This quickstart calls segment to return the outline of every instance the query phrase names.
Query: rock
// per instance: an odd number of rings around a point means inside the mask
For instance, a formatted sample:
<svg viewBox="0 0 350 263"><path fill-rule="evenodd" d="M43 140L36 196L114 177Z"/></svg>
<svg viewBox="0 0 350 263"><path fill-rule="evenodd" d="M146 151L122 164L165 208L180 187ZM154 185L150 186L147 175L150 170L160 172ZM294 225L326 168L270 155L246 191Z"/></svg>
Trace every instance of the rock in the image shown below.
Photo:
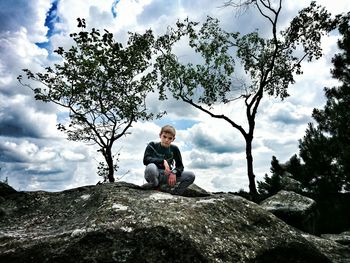
<svg viewBox="0 0 350 263"><path fill-rule="evenodd" d="M289 172L284 172L284 173L281 177L281 181L282 189L287 191L300 192L302 191L302 187L301 183L293 178L292 174L288 173Z"/></svg>
<svg viewBox="0 0 350 263"><path fill-rule="evenodd" d="M212 194L210 193L196 185L197 184L191 184L185 191L183 195L183 196L190 197L204 197L209 196Z"/></svg>
<svg viewBox="0 0 350 263"><path fill-rule="evenodd" d="M275 195L268 198L261 202L260 206L272 213L284 221L288 224L308 233L314 234L316 230L315 229L315 225L317 220L318 214L316 207L316 202L309 198L301 195L294 192L281 190Z"/></svg>
<svg viewBox="0 0 350 263"><path fill-rule="evenodd" d="M0 182L0 197L5 197L12 194L17 193L17 191L7 184L2 182Z"/></svg>
<svg viewBox="0 0 350 263"><path fill-rule="evenodd" d="M305 233L301 234L308 240L316 245L320 251L324 254L334 263L343 263L350 262L350 252L349 248L334 241L325 238L319 237Z"/></svg>
<svg viewBox="0 0 350 263"><path fill-rule="evenodd" d="M191 184L185 191L182 195L182 196L189 197L203 197L211 195L211 193L210 193L196 185L197 184ZM173 188L167 185L163 185L158 189L162 192L168 193L172 193L171 192Z"/></svg>
<svg viewBox="0 0 350 263"><path fill-rule="evenodd" d="M350 246L350 231L346 231L339 234L322 234L321 237L331 240L332 240L341 244L345 245Z"/></svg>
<svg viewBox="0 0 350 263"><path fill-rule="evenodd" d="M110 183L94 186L89 186L52 193L40 191L36 192L20 192L9 196L0 204L6 213L0 216L0 262L65 262L158 262L255 262L259 263L276 262L292 263L313 262L332 262L332 251L324 253L314 243L309 241L296 229L291 227L258 205L235 195L225 193L203 197L191 197L174 196L163 192L142 190L130 184ZM343 255L348 256L349 250L345 250Z"/></svg>

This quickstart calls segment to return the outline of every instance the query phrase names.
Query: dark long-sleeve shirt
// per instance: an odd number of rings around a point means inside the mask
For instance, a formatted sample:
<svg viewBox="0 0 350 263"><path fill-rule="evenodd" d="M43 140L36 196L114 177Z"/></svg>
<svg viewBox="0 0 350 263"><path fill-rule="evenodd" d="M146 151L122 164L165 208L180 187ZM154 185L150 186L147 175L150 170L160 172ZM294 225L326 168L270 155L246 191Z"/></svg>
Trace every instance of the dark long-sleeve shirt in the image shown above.
<svg viewBox="0 0 350 263"><path fill-rule="evenodd" d="M160 169L164 169L164 160L168 160L167 161L170 167L176 175L176 176L180 176L184 169L184 168L181 155L179 148L175 145L170 144L170 147L163 147L160 142L156 143L157 142L150 142L147 146L145 150L143 161L144 165L148 165L149 163L153 163Z"/></svg>

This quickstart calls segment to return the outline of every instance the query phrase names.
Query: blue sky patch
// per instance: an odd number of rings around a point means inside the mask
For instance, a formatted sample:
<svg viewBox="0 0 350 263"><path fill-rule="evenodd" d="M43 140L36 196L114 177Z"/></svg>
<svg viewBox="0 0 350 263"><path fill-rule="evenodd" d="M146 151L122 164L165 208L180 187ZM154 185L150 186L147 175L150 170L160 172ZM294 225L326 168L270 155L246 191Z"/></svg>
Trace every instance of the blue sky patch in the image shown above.
<svg viewBox="0 0 350 263"><path fill-rule="evenodd" d="M115 0L112 5L111 10L112 13L114 18L117 17L117 4L118 4L120 0Z"/></svg>
<svg viewBox="0 0 350 263"><path fill-rule="evenodd" d="M60 0L55 0L57 1L53 1L50 9L49 10L46 15L45 23L44 25L48 27L48 31L46 35L47 38L50 39L50 37L56 33L58 32L56 31L55 30L55 23L59 22L59 18L57 15L57 9L58 1ZM49 40L45 42L35 43L38 47L48 49L46 50L50 50L51 45L50 40Z"/></svg>
<svg viewBox="0 0 350 263"><path fill-rule="evenodd" d="M59 18L57 15L57 8L58 0L57 0L53 2L51 7L47 14L45 21L45 27L46 25L49 29L47 35L47 37L51 37L55 32L54 31L54 27L55 23L59 22Z"/></svg>

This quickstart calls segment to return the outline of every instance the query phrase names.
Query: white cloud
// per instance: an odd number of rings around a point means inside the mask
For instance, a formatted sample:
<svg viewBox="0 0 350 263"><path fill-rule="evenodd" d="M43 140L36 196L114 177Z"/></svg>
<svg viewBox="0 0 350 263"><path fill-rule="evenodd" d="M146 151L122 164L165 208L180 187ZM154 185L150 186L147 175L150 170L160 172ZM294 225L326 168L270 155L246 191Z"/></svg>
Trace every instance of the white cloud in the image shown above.
<svg viewBox="0 0 350 263"><path fill-rule="evenodd" d="M2 17L0 23L0 156L1 176L8 176L10 182L15 188L23 190L41 190L55 191L88 184L94 184L101 179L96 176L97 163L102 157L95 146L64 140L65 135L56 130L56 122L66 116L65 112L53 105L34 101L32 90L19 86L16 78L24 67L35 71L39 71L48 64L56 62L57 57L46 50L38 47L35 43L46 41L48 29L45 25L45 19L53 1L41 0L19 1L20 7L13 6L14 1L6 0L0 3ZM196 172L196 183L210 191L235 191L241 188L248 189L248 179L246 173L245 144L242 135L225 121L213 119L182 102L174 100L159 102L156 95L151 95L148 100L150 111L168 110L168 114L161 120L150 122L139 122L134 124L131 130L132 134L122 138L115 143L114 152L120 151L120 168L115 177L139 184L144 183L142 158L147 142L159 140L158 134L161 126L167 122L174 125L178 130L175 142L181 149L186 169ZM232 8L219 8L224 1L196 0L192 1L120 0L116 7L117 16L113 17L112 8L115 0L95 0L60 0L58 6L55 33L49 38L52 48L72 46L72 41L67 35L73 31L77 31L77 17L86 18L88 27L106 28L112 32L119 41L125 41L128 30L141 32L151 27L156 34L162 33L179 18L189 17L194 20L204 20L207 14L220 18L224 28L234 31L249 32L266 24L254 11L237 16ZM332 35L323 42L325 56L319 61L303 65L304 75L296 77L296 84L289 88L290 97L282 101L265 96L258 111L256 122L253 153L256 177L260 179L269 172L271 157L275 154L282 162L298 151L297 140L303 136L313 108L324 105L323 87L337 85L330 77L331 58L336 50L336 35ZM216 105L214 109L231 117L246 129L245 108L237 102L232 105ZM281 27L287 25L290 18L311 1L285 1L281 19ZM323 4L333 13L342 12L350 9L350 2L338 0L332 1L318 0L317 3ZM17 134L4 133L4 128L8 131L11 126ZM268 29L261 27L261 34L270 34Z"/></svg>
<svg viewBox="0 0 350 263"><path fill-rule="evenodd" d="M43 0L32 0L24 1L22 0L15 3L11 1L5 1L0 2L1 14L0 21L1 23L0 32L10 32L8 33L19 31L19 28L25 27L28 32L28 38L33 42L40 42L46 39L45 35L46 35L48 28L44 25L46 16L46 12L50 9L51 1Z"/></svg>
<svg viewBox="0 0 350 263"><path fill-rule="evenodd" d="M241 135L237 131L236 129L229 125L223 120L217 120L207 117L207 121L203 121L200 123L193 126L189 131L190 133L187 137L187 139L193 148L197 148L203 151L207 151L211 153L226 153L228 152L233 153L242 152L244 149L244 145L242 145ZM239 136L235 135L239 134Z"/></svg>
<svg viewBox="0 0 350 263"><path fill-rule="evenodd" d="M80 161L85 159L86 157L86 156L80 153L77 153L70 150L64 150L61 154L62 157L67 160L72 161Z"/></svg>
<svg viewBox="0 0 350 263"><path fill-rule="evenodd" d="M48 53L45 49L41 49L32 42L29 38L29 34L28 30L24 27L20 27L18 31L12 32L6 32L0 33L0 54L2 59L1 68L1 75L6 73L9 74L15 72L9 71L14 69L16 73L27 65L33 62L38 62L42 61L45 62L45 59Z"/></svg>
<svg viewBox="0 0 350 263"><path fill-rule="evenodd" d="M229 154L225 154L207 153L201 152L197 150L192 150L190 156L190 162L191 160L190 167L193 169L199 168L200 169L205 169L218 168L222 168L222 169L228 166L231 166L233 162L233 158Z"/></svg>

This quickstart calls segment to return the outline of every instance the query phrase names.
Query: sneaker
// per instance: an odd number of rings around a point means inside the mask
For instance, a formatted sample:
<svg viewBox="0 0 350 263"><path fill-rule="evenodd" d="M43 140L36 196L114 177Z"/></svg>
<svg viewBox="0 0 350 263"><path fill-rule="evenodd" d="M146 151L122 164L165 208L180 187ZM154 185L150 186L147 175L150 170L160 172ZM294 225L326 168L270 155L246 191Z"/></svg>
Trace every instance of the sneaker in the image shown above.
<svg viewBox="0 0 350 263"><path fill-rule="evenodd" d="M146 184L141 185L141 188L145 190L154 190L155 188L152 184L148 183L144 183Z"/></svg>

